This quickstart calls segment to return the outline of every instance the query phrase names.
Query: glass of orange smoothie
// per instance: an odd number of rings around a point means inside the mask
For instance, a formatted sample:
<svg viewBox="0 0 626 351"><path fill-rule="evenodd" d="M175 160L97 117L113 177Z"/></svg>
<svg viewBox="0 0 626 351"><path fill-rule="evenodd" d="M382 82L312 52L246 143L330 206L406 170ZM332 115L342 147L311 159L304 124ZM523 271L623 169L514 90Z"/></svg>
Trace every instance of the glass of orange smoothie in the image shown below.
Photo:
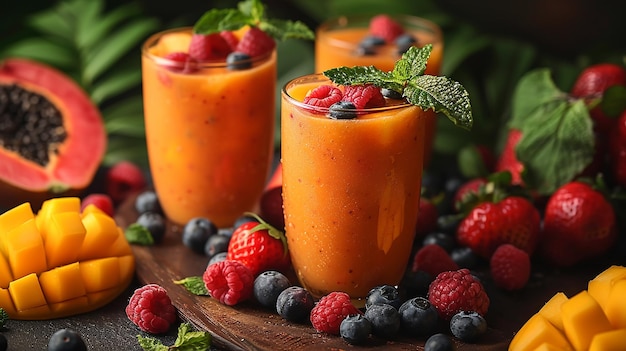
<svg viewBox="0 0 626 351"><path fill-rule="evenodd" d="M231 69L224 59L220 60L197 62L190 66L166 57L171 52L187 52L191 40L192 28L182 28L155 34L146 41L142 49L142 74L146 136L150 168L154 186L167 217L174 222L184 224L193 217L206 216L219 227L230 227L237 217L255 206L264 188L271 165L275 112L276 76L276 51L245 61L246 69Z"/></svg>
<svg viewBox="0 0 626 351"><path fill-rule="evenodd" d="M316 74L293 79L282 89L281 118L281 131L285 227L294 270L302 285L317 298L335 290L346 292L355 300L365 297L370 288L383 284L398 285L407 265L414 237L420 195L426 114L421 108L399 100L387 99L384 106L357 110L357 117L350 119L333 119L328 117L329 108L303 104L304 95L318 86L332 84L324 75Z"/></svg>
<svg viewBox="0 0 626 351"><path fill-rule="evenodd" d="M440 75L444 46L443 34L439 26L431 20L409 15L377 16L343 16L330 19L322 23L316 30L315 51L315 71L319 73L335 67L346 66L367 66L372 65L384 71L389 71L393 69L395 63L408 46L416 46L421 47L426 44L432 44L433 48L427 64L426 74L435 75ZM377 17L381 18L386 16L404 30L394 40L378 41L371 39L379 36L372 34L371 28L373 19ZM425 166L430 161L436 129L436 114L432 111L427 111L426 121Z"/></svg>

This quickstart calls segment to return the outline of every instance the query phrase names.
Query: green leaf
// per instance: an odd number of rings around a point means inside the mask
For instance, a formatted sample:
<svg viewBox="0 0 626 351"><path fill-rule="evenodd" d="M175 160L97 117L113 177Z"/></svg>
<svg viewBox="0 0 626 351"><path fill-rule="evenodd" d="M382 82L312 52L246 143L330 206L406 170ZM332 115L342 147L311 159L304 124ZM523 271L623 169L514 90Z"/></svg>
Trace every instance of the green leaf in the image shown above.
<svg viewBox="0 0 626 351"><path fill-rule="evenodd" d="M27 58L48 64L55 67L71 69L75 68L78 64L76 52L67 47L59 45L47 38L43 37L29 37L17 42L3 50L3 56L10 57L10 56Z"/></svg>
<svg viewBox="0 0 626 351"><path fill-rule="evenodd" d="M108 116L105 120L105 128L109 134L115 134L133 137L143 137L145 134L145 127L141 112L137 114L121 115L112 116Z"/></svg>
<svg viewBox="0 0 626 351"><path fill-rule="evenodd" d="M109 138L106 153L102 163L106 166L110 166L120 161L126 160L134 163L142 167L147 167L148 165L146 143L145 138L135 138L127 136L123 136L121 137L115 134L109 134Z"/></svg>
<svg viewBox="0 0 626 351"><path fill-rule="evenodd" d="M626 87L618 85L613 85L615 86L610 87L604 92L600 106L603 112L608 116L616 118L620 116L621 113L626 110Z"/></svg>
<svg viewBox="0 0 626 351"><path fill-rule="evenodd" d="M238 10L232 9L213 9L204 13L198 21L194 24L193 31L198 34L206 34L206 35L227 30L236 30L244 26L252 23L251 17Z"/></svg>
<svg viewBox="0 0 626 351"><path fill-rule="evenodd" d="M149 33L153 32L157 25L157 21L150 19L137 19L126 25L114 32L109 34L106 41L102 41L100 45L87 55L86 60L86 64L83 73L83 79L86 85L90 84L96 79L105 71L111 68L115 63L119 59L131 49L135 47L140 40L146 37Z"/></svg>
<svg viewBox="0 0 626 351"><path fill-rule="evenodd" d="M258 0L246 0L238 3L238 9L244 14L250 18L255 23L260 21L265 18L265 8L262 2Z"/></svg>
<svg viewBox="0 0 626 351"><path fill-rule="evenodd" d="M390 72L383 72L373 66L356 66L354 67L341 67L333 68L323 72L323 74L336 84L341 85L351 85L372 84L376 86L390 88L402 93L403 87L403 81L396 79Z"/></svg>
<svg viewBox="0 0 626 351"><path fill-rule="evenodd" d="M104 38L106 38L111 31L125 21L140 13L140 12L136 3L129 3L120 6L103 15L99 16L94 22L90 23L88 27L76 34L76 45L82 50L90 50Z"/></svg>
<svg viewBox="0 0 626 351"><path fill-rule="evenodd" d="M140 335L137 335L137 339L140 346L144 351L166 351L170 350L170 348L166 346L159 340L155 338L151 337L144 337Z"/></svg>
<svg viewBox="0 0 626 351"><path fill-rule="evenodd" d="M5 309L0 307L0 329L5 328L6 324L6 322L10 319L8 314Z"/></svg>
<svg viewBox="0 0 626 351"><path fill-rule="evenodd" d="M276 19L264 21L259 23L259 29L265 31L268 35L272 36L275 40L282 41L289 39L295 39L314 40L315 36L313 32L303 22L297 21L291 21L277 20Z"/></svg>
<svg viewBox="0 0 626 351"><path fill-rule="evenodd" d="M177 337L172 348L179 351L206 351L210 349L211 341L211 336L208 332L200 331L192 331L191 326L187 323L182 323L179 327Z"/></svg>
<svg viewBox="0 0 626 351"><path fill-rule="evenodd" d="M468 58L474 54L484 49L490 45L492 41L492 39L478 32L474 27L468 26L464 26L459 30L454 32L454 35L446 35L444 49L444 59L442 63L442 72L444 75L454 71Z"/></svg>
<svg viewBox="0 0 626 351"><path fill-rule="evenodd" d="M28 19L28 24L36 30L43 33L67 40L73 37L75 30L72 25L72 22L67 20L60 12L55 10L53 11L44 11L34 15Z"/></svg>
<svg viewBox="0 0 626 351"><path fill-rule="evenodd" d="M100 104L110 98L139 85L141 82L141 70L133 69L121 70L121 69L112 74L98 81L94 86L90 93L92 99L96 104Z"/></svg>
<svg viewBox="0 0 626 351"><path fill-rule="evenodd" d="M134 97L130 98L121 100L102 108L102 114L105 120L112 119L125 119L129 116L138 116L139 119L143 119L143 103L141 97Z"/></svg>
<svg viewBox="0 0 626 351"><path fill-rule="evenodd" d="M520 128L523 135L516 148L516 153L519 161L523 163L525 168L524 180L530 188L535 189L541 194L547 195L552 193L560 186L574 179L592 161L594 152L594 136L592 122L587 109L583 101L579 100L572 103L562 100L557 100L542 104L525 118L526 122Z"/></svg>
<svg viewBox="0 0 626 351"><path fill-rule="evenodd" d="M428 44L421 48L413 50L409 50L403 54L401 59L396 63L392 72L393 76L400 81L405 81L413 79L416 77L423 75L426 69L427 61L432 51L432 44Z"/></svg>
<svg viewBox="0 0 626 351"><path fill-rule="evenodd" d="M133 223L126 228L125 232L125 236L127 240L130 244L136 244L140 245L149 246L154 244L154 240L149 230L143 226L137 223Z"/></svg>
<svg viewBox="0 0 626 351"><path fill-rule="evenodd" d="M192 294L201 296L205 296L210 295L203 280L202 276L193 276L189 277L179 280L173 282L176 284L181 285Z"/></svg>
<svg viewBox="0 0 626 351"><path fill-rule="evenodd" d="M531 71L522 77L518 83L513 96L512 116L511 125L512 128L521 128L525 123L526 116L532 114L537 107L566 97L553 82L551 78L551 74L549 69L542 68Z"/></svg>

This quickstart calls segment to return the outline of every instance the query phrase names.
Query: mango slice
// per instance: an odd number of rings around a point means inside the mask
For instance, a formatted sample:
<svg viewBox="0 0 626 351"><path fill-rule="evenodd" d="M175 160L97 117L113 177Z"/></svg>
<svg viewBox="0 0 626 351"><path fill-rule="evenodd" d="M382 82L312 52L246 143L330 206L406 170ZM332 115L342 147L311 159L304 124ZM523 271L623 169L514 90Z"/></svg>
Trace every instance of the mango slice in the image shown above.
<svg viewBox="0 0 626 351"><path fill-rule="evenodd" d="M561 310L565 332L572 345L576 351L580 351L588 349L592 339L595 334L612 330L612 327L600 306L587 291L582 291L562 304Z"/></svg>
<svg viewBox="0 0 626 351"><path fill-rule="evenodd" d="M589 347L589 351L626 351L626 329L616 329L608 332L600 333L594 336Z"/></svg>
<svg viewBox="0 0 626 351"><path fill-rule="evenodd" d="M573 350L565 336L544 317L539 314L535 314L528 320L516 334L509 345L509 351L532 351L544 344L548 344L552 346L557 347L561 350Z"/></svg>
<svg viewBox="0 0 626 351"><path fill-rule="evenodd" d="M0 215L0 305L12 319L48 319L65 317L94 310L112 301L128 287L134 277L135 263L134 256L122 230L111 217L94 206L87 206L82 213L79 197L51 199L43 203L40 211L35 216L29 204L22 204Z"/></svg>
<svg viewBox="0 0 626 351"><path fill-rule="evenodd" d="M564 331L563 323L561 315L561 307L564 302L568 300L567 296L562 292L558 292L537 312L544 317L561 332L565 332Z"/></svg>
<svg viewBox="0 0 626 351"><path fill-rule="evenodd" d="M611 289L607 300L605 303L605 313L609 321L614 328L619 329L626 328L626 304L625 300L626 294L626 280L620 280L615 282ZM624 344L626 344L626 339L624 339Z"/></svg>
<svg viewBox="0 0 626 351"><path fill-rule="evenodd" d="M606 313L606 303L608 300L609 294L612 287L617 281L626 279L626 267L613 265L599 274L588 283L588 292L600 305Z"/></svg>

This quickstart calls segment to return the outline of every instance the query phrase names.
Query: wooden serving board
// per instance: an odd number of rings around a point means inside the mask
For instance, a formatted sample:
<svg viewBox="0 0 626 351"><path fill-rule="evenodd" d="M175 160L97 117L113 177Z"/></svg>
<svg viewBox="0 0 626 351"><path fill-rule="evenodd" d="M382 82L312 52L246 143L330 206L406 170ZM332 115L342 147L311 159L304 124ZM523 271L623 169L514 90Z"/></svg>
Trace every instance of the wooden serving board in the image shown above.
<svg viewBox="0 0 626 351"><path fill-rule="evenodd" d="M213 346L219 349L232 350L263 350L272 351L313 350L341 350L353 348L339 337L316 332L310 324L295 324L286 321L275 312L264 308L252 300L232 307L221 304L211 297L194 295L173 281L192 276L201 276L207 266L208 258L193 252L183 245L181 239L181 227L168 223L166 235L162 243L152 246L132 246L136 259L136 273L139 281L144 284L155 283L165 288L183 320L189 322L199 329L209 331L213 336ZM490 330L477 344L466 344L458 343L457 350L506 350L514 332L557 291L564 291L570 296L585 288L587 279L600 271L594 271L585 275L578 272L575 280L560 275L553 277L541 277L522 292L509 294L494 290L485 284L492 302L487 318ZM424 339L401 337L392 341L373 339L362 347L389 350L423 350ZM136 220L137 214L134 208L134 199L130 199L120 207L116 220L121 227L125 228Z"/></svg>

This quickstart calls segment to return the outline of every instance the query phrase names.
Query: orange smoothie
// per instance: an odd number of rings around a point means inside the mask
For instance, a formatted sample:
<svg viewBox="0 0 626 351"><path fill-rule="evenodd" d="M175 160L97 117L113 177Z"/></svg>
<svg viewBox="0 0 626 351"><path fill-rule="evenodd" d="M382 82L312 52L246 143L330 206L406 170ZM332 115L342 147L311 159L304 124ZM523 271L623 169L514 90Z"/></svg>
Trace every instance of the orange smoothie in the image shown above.
<svg viewBox="0 0 626 351"><path fill-rule="evenodd" d="M142 71L145 123L147 144L151 173L156 191L167 217L182 225L195 216L207 217L219 227L230 227L236 218L245 212L253 209L262 193L271 165L275 112L276 52L254 60L250 69L228 70L225 62L200 63L193 72L177 72L166 67L171 62L163 57L168 53L187 50L191 36L191 27L157 34L148 39L142 49Z"/></svg>
<svg viewBox="0 0 626 351"><path fill-rule="evenodd" d="M283 181L283 195L286 233L294 269L302 285L315 296L319 297L333 291L345 291L354 300L363 299L370 289L381 284L398 285L407 266L414 237L420 194L424 140L425 116L420 107L395 101L395 105L366 110L355 119L343 120L329 119L325 113L328 109L309 106L301 103L306 92L321 84L332 84L321 75L311 75L291 80L282 91L281 126Z"/></svg>
<svg viewBox="0 0 626 351"><path fill-rule="evenodd" d="M345 66L349 67L356 66L367 66L372 65L384 71L389 71L393 69L395 63L401 56L396 45L391 43L376 47L375 55L365 55L359 52L359 44L368 34L370 17L344 16L328 20L321 24L316 31L315 50L315 72L320 73L331 68ZM444 46L443 35L439 26L431 21L419 17L404 15L397 15L392 17L409 33L417 40L415 45L420 47L426 44L433 44L433 48L428 61L425 74L434 75L440 75ZM427 111L426 125L425 166L430 160L436 129L436 114L432 111Z"/></svg>

